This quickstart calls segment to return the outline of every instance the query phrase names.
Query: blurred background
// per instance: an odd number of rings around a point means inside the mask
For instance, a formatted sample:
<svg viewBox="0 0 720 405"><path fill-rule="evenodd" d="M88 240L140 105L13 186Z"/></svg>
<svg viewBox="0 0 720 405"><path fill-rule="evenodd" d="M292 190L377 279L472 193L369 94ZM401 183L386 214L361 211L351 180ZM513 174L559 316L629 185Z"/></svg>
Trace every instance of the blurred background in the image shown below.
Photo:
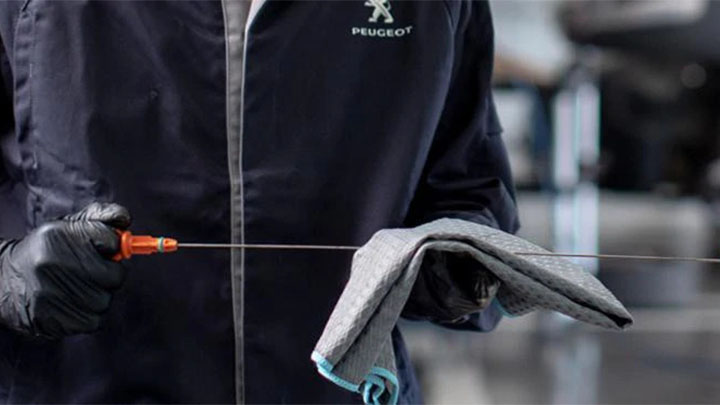
<svg viewBox="0 0 720 405"><path fill-rule="evenodd" d="M714 257L720 256L720 11L720 0L495 0L491 1L496 33L495 98L518 188L518 201L523 225L520 235L544 247L561 252ZM504 320L496 331L486 334L451 332L425 324L406 322L403 327L428 403L545 404L651 404L720 403L720 266L695 263L578 259L579 263L596 274L633 312L637 324L627 333L608 332L577 323L556 314L542 313Z"/></svg>

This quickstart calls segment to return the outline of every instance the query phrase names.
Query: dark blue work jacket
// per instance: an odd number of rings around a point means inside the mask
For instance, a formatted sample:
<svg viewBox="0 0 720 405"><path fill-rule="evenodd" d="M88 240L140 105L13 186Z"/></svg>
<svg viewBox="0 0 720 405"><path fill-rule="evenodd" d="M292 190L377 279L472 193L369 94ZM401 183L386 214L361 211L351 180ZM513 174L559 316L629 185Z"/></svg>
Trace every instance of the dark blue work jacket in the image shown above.
<svg viewBox="0 0 720 405"><path fill-rule="evenodd" d="M134 218L132 231L177 238L181 241L361 245L382 228L414 225L443 216L468 218L512 231L518 226L509 170L490 91L494 36L487 2L464 1L259 1L246 26L247 4L231 1L81 1L29 0L0 2L0 24L2 85L0 103L0 236L20 237L30 229L96 201L113 201L128 207ZM348 277L352 253L337 251L191 250L128 260L128 281L115 297L101 332L57 341L37 341L0 329L0 402L77 402L348 403L360 399L318 376L309 356ZM419 401L418 389L399 335L395 333L401 380L401 402ZM485 330L493 328L500 315L489 309L472 317L458 328Z"/></svg>

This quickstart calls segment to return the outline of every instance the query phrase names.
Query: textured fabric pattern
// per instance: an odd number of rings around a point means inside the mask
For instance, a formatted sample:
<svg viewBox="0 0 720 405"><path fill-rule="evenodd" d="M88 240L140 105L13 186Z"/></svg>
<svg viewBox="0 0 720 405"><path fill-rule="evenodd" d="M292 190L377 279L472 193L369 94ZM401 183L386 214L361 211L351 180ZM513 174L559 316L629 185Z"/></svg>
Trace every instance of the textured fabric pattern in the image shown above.
<svg viewBox="0 0 720 405"><path fill-rule="evenodd" d="M390 335L408 298L425 254L430 250L441 250L471 255L503 282L497 296L497 302L508 314L519 315L541 308L559 312L584 322L611 329L624 329L632 324L632 317L619 301L594 277L578 265L557 257L519 256L514 252L547 252L541 248L520 238L489 227L458 219L441 219L412 229L392 229L380 231L354 255L350 278L313 353L313 358L322 374L339 385L364 394L365 401L372 403L393 403L396 398L397 385L388 374L395 375L395 364Z"/></svg>

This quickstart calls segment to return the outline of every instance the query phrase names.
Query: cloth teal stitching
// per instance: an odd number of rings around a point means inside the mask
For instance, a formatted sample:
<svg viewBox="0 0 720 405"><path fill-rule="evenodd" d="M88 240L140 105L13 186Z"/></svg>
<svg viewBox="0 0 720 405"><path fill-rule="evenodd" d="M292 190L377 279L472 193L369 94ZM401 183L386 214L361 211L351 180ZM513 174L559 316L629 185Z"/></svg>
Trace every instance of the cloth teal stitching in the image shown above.
<svg viewBox="0 0 720 405"><path fill-rule="evenodd" d="M355 392L360 393L360 386L352 383L341 378L332 372L334 366L330 362L317 352L312 352L311 358L316 364L319 373L332 382L341 387L348 390Z"/></svg>
<svg viewBox="0 0 720 405"><path fill-rule="evenodd" d="M368 374L365 379L363 386L363 399L365 404L370 404L379 405L379 399L386 390L386 388L383 380L377 376L372 374ZM370 398L370 394L372 394L372 399Z"/></svg>
<svg viewBox="0 0 720 405"><path fill-rule="evenodd" d="M391 391L391 396L389 404L393 405L397 404L399 395L399 382L397 376L391 372L387 369L380 367L372 367L371 374L379 376L385 379L390 382L392 386Z"/></svg>
<svg viewBox="0 0 720 405"><path fill-rule="evenodd" d="M363 399L366 404L370 404L379 405L382 394L388 390L385 381L390 382L391 386L390 391L390 405L397 405L399 394L399 385L397 376L385 368L377 367L373 367L370 373L365 377L362 391ZM315 362L319 373L330 381L343 388L354 392L361 393L360 385L354 384L341 378L332 372L334 365L317 352L313 352L311 356L312 361ZM378 389L372 390L373 387Z"/></svg>
<svg viewBox="0 0 720 405"><path fill-rule="evenodd" d="M369 374L366 378L366 384L365 388L364 399L366 404L381 405L380 399L388 390L383 379L373 374ZM368 394L372 393L372 398L370 399Z"/></svg>

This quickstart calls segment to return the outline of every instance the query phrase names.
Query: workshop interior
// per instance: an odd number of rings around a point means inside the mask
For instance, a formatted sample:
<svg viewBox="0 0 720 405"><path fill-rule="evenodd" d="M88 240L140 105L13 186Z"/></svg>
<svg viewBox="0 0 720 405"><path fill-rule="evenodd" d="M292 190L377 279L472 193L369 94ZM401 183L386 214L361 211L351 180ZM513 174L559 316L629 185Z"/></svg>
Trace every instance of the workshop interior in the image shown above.
<svg viewBox="0 0 720 405"><path fill-rule="evenodd" d="M716 45L720 32L720 2L697 0L669 1L553 1L492 0L496 45L494 93L516 181L522 226L519 235L558 252L707 257L717 257L720 216L720 50ZM417 324L404 325L428 403L542 404L678 404L720 403L720 266L708 263L573 259L597 275L629 309L636 320L632 328L621 333L592 328L551 312L504 320L494 332L485 335L459 334Z"/></svg>
<svg viewBox="0 0 720 405"><path fill-rule="evenodd" d="M304 37L327 39L326 47L341 40L294 24L286 12L257 0L249 11L232 10L240 2L222 1L227 10L195 15L179 6L186 20L168 18L162 38L153 38L152 13L133 9L121 18L105 14L109 33L138 16L136 38L173 50L159 53L132 47L127 84L112 76L113 61L96 70L83 63L84 52L108 58L124 49L124 40L104 45L72 17L58 25L81 52L65 55L27 33L53 39L46 30L50 14L41 2L25 1L17 22L15 56L28 67L15 73L15 111L34 118L17 124L21 148L49 126L80 122L111 134L137 129L123 114L144 119L175 135L189 128L212 139L159 137L93 138L74 147L72 133L36 155L18 152L15 172L28 173L29 190L13 190L0 183L0 210L27 213L40 223L60 211L77 205L65 195L103 194L112 187L83 174L86 155L104 149L94 158L103 170L127 182L115 189L119 196L148 195L135 206L133 227L123 206L97 204L57 221L71 222L0 243L0 274L8 283L0 288L0 314L11 329L42 338L68 338L75 346L61 353L19 335L0 339L0 351L17 351L0 359L0 403L106 399L110 402L269 402L339 402L341 398L371 404L393 404L419 399L403 392L402 367L412 367L425 404L720 404L720 0L488 0L495 34L492 93L514 182L520 227L515 236L512 212L505 223L470 224L463 217L422 220L412 229L386 229L382 211L394 212L407 186L392 175L414 164L392 153L421 147L413 135L387 142L379 129L366 142L336 136L337 129L384 128L385 120L407 134L427 120L406 107L393 112L352 98L317 71L305 72L307 83L281 77L284 68L297 75L306 53L319 51L302 42ZM136 291L122 291L122 280L103 280L109 287L91 288L85 279L57 282L58 286L96 297L101 310L88 314L55 308L68 323L31 314L41 306L24 296L46 280L25 283L22 266L38 264L20 254L34 243L46 254L53 239L82 235L82 221L108 225L110 241L93 245L106 259L99 266L111 276L127 263ZM415 317L411 294L434 281L425 272L424 250L438 275L452 252L482 263L491 275L472 282L480 294L472 313L440 320ZM350 49L395 49L384 45L423 33L421 24L402 22L402 0L362 0L338 21ZM393 71L392 57L365 68L316 56L319 64L356 91L388 91L387 104L426 96L418 67L408 74L421 90L400 94L344 76ZM259 21L259 42L283 39L264 18L272 16L292 29L304 48L257 46L244 55L237 39L247 34L232 14ZM51 105L75 90L42 88L36 76L53 83L76 81L92 90L66 103L92 107L66 118ZM318 142L311 145L280 115L252 122L232 111L258 111L263 104L317 130ZM315 92L339 97L318 112L311 101L289 101L268 88L276 84L313 101ZM86 337L87 324L70 331L72 322L94 322L95 312L107 313L113 324L96 341ZM156 67L165 87L142 88L143 98L123 100L144 79L141 64ZM489 309L501 320L493 330L460 330L469 318ZM174 33L214 61L211 69L173 47ZM263 52L272 62L261 68L250 64L248 100L239 101L247 62ZM84 65L65 78L33 59ZM268 133L268 142L256 140L244 153L243 126ZM0 229L25 229L24 217L0 214ZM63 243L66 255L87 266L99 260ZM396 347L396 323L403 335L412 365ZM186 116L145 117L186 106L193 110ZM71 356L87 353L98 355L74 369ZM327 269L352 262L349 279ZM117 338L127 337L136 346L106 349ZM137 161L128 162L113 151L138 150ZM62 379L43 369L43 363L61 364ZM118 100L91 86L110 82ZM107 309L117 288L113 303L135 309L127 314ZM223 274L206 262L228 264L220 270L248 272ZM145 280L161 280L169 290L156 289ZM178 152L165 163L154 158L162 153ZM307 12L306 18L329 19L328 14ZM34 91L40 100L16 102ZM315 210L294 217L295 206ZM206 75L192 84L188 72ZM348 236L338 229L348 224L355 226ZM163 224L172 224L175 233L164 234ZM198 281L185 289L181 277ZM142 325L136 328L124 319L126 315ZM371 192L348 194L375 185ZM4 55L0 68L10 71ZM347 148L347 157L332 148Z"/></svg>

